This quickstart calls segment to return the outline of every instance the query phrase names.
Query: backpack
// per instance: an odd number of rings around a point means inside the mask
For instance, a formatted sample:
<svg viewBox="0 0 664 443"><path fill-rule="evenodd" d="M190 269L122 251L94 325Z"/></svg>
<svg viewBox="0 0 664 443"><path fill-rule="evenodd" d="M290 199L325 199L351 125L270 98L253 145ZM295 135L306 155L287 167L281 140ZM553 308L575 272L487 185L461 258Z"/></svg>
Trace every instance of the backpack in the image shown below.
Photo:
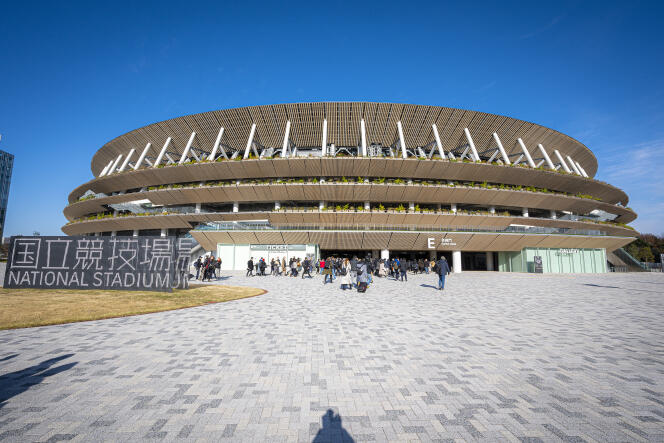
<svg viewBox="0 0 664 443"><path fill-rule="evenodd" d="M439 263L435 263L433 267L433 271L436 273L439 273L440 268L438 264Z"/></svg>

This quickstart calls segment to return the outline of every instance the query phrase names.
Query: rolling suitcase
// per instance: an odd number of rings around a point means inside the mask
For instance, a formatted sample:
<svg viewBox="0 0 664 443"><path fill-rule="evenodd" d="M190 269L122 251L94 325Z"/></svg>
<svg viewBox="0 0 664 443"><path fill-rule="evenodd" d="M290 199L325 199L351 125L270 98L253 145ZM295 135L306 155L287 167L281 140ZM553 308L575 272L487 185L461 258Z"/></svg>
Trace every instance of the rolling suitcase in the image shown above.
<svg viewBox="0 0 664 443"><path fill-rule="evenodd" d="M365 282L360 282L358 285L357 291L360 293L362 293L366 292L367 287L367 283Z"/></svg>

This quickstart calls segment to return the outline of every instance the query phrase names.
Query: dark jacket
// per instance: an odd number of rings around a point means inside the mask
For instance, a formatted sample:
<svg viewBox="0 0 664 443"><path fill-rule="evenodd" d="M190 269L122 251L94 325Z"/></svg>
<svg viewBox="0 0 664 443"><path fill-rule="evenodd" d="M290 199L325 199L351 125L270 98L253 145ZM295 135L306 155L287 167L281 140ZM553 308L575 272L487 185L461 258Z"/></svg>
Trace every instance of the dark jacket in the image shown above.
<svg viewBox="0 0 664 443"><path fill-rule="evenodd" d="M408 263L406 259L400 261L400 268L401 272L406 272L408 269Z"/></svg>
<svg viewBox="0 0 664 443"><path fill-rule="evenodd" d="M249 270L253 270L254 266L254 264L253 260L249 260L247 264L247 269Z"/></svg>
<svg viewBox="0 0 664 443"><path fill-rule="evenodd" d="M442 259L440 259L436 264L438 269L437 270L438 275L447 275L450 273L450 269L448 264L446 260Z"/></svg>

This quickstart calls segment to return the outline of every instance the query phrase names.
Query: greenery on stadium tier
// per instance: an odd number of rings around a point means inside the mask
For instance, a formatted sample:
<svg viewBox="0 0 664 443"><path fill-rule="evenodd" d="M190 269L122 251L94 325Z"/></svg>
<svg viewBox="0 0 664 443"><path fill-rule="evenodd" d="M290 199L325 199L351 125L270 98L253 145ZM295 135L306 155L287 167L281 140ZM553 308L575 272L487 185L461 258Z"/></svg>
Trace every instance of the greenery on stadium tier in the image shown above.
<svg viewBox="0 0 664 443"><path fill-rule="evenodd" d="M608 183L594 178L580 176L572 172L568 172L561 168L552 170L544 166L540 166L533 168L524 163L515 164L513 163L507 165L501 161L493 161L490 163L485 162L481 163L495 166L510 167L515 167L527 169L533 169L546 172L573 176L576 178L583 179L612 186ZM177 162L165 164L160 164L155 167L160 168L174 167L178 166L201 164L229 161L256 160L270 160L279 159L283 157L260 159L251 152L246 160L240 154L234 158L230 158L220 157L215 160L198 160L192 159L185 162L181 165ZM429 160L441 161L445 161L453 163L463 163L474 164L478 162L464 158L465 159L442 159L438 154L434 154ZM344 153L338 153L334 156L330 155L325 155L321 157L312 157L309 159L324 158L358 158ZM379 157L380 159L391 160L402 160L401 158ZM124 174L133 172L137 172L130 168L122 172L115 172ZM427 160L427 158L418 156L416 160ZM300 158L295 159L305 159L308 157ZM373 157L367 157L368 160Z"/></svg>
<svg viewBox="0 0 664 443"><path fill-rule="evenodd" d="M511 214L507 211L497 211L494 213L484 210L470 210L460 209L456 211L444 209L422 208L419 204L414 206L414 210L407 209L403 204L395 207L385 207L382 203L367 210L363 205L354 206L348 203L343 205L339 204L332 207L304 206L283 207L270 212L341 212L394 213L411 213L450 215L477 215L490 216L519 217L521 216ZM142 212L138 213L126 212L119 212L116 214L112 212L105 212L92 214L84 217L77 218L68 222L67 225L82 222L115 218L132 217L157 216L179 215L188 214L180 211L170 211L166 209L158 212ZM634 231L634 228L624 223L609 221L601 221L590 219L582 219L575 222L585 222L625 228ZM574 220L562 220L565 221L576 221Z"/></svg>
<svg viewBox="0 0 664 443"><path fill-rule="evenodd" d="M378 184L409 185L408 180L397 178L390 179L386 178L338 177L325 178L323 183L322 179L306 177L308 178L286 178L212 181L165 184L147 187L147 191L203 187L208 187L242 185L298 184L342 184L346 183L361 184ZM495 189L513 191L522 191L560 195L602 201L602 199L591 195L580 193L573 194L561 191L552 190L532 186L514 185L500 183L476 182L472 181L418 180L413 180L411 185L458 187L473 187L485 189ZM98 194L89 194L78 199L77 203L96 198Z"/></svg>

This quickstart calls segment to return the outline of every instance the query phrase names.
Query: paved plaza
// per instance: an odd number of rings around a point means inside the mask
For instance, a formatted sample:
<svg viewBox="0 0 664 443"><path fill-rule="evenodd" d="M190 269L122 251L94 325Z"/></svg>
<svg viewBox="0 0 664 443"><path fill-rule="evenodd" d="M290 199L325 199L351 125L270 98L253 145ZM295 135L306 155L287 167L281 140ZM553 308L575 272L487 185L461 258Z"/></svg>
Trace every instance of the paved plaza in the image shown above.
<svg viewBox="0 0 664 443"><path fill-rule="evenodd" d="M311 280L268 277L245 278L241 273L232 273L219 283L260 287L270 292L258 297L176 311L116 319L0 332L0 441L133 441L142 439L172 441L468 441L621 441L664 440L664 274L555 275L468 273L450 276L445 292L436 291L434 276L410 276L407 283L379 280L364 294L340 291L338 284L324 286L320 275Z"/></svg>

